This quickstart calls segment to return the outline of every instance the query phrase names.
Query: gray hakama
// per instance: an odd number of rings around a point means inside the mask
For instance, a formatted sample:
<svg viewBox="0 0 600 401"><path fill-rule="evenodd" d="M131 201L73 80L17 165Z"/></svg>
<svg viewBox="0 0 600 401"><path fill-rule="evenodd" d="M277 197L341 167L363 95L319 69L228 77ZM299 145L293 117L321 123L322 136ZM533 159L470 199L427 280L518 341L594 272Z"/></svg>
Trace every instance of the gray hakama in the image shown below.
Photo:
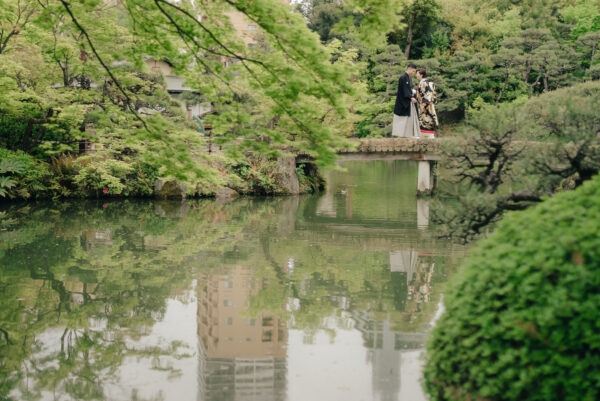
<svg viewBox="0 0 600 401"><path fill-rule="evenodd" d="M420 133L418 117L415 105L411 102L410 109L410 116L399 116L395 114L393 117L392 134L393 137L403 137L412 138L419 137L419 131Z"/></svg>

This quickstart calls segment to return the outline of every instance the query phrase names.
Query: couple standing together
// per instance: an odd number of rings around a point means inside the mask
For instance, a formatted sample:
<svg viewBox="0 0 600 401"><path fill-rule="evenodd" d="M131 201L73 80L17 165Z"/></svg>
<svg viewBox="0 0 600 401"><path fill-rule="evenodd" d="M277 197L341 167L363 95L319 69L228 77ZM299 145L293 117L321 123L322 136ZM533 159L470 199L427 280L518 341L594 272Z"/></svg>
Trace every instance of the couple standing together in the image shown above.
<svg viewBox="0 0 600 401"><path fill-rule="evenodd" d="M427 74L425 69L417 69L415 64L409 63L405 72L399 79L398 90L394 111L392 130L392 137L417 137L433 138L436 130L439 126L438 120L434 105L436 96L434 84L426 78ZM413 90L411 79L415 74L419 82L417 90Z"/></svg>

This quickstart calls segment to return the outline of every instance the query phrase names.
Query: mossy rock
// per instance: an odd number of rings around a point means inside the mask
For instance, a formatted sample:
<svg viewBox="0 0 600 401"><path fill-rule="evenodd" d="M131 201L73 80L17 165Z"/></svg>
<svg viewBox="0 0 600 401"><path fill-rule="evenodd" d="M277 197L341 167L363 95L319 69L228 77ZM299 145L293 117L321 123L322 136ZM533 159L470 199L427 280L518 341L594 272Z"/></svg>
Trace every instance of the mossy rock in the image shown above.
<svg viewBox="0 0 600 401"><path fill-rule="evenodd" d="M186 198L186 186L180 183L175 180L170 180L156 179L154 185L154 193L155 197L163 199L177 198L184 199Z"/></svg>
<svg viewBox="0 0 600 401"><path fill-rule="evenodd" d="M494 234L480 244L465 262L461 272L451 285L445 301L446 310L429 338L424 385L432 401L500 400L537 401L592 401L600 399L600 178L596 177L575 191L562 193L529 210L507 215Z"/></svg>

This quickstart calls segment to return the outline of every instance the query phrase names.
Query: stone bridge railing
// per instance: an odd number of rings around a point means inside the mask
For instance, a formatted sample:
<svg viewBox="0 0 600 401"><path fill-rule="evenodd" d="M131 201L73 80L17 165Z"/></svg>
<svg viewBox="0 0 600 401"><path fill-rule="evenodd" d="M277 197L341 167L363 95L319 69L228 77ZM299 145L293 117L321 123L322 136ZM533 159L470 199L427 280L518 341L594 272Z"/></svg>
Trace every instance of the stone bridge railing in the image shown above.
<svg viewBox="0 0 600 401"><path fill-rule="evenodd" d="M399 156L405 155L407 159L422 160L440 160L440 154L439 139L403 138L367 138L363 139L352 140L354 147L342 150L337 153L345 158L352 154L360 154L364 155L373 154L377 154L379 158L384 154L393 154Z"/></svg>
<svg viewBox="0 0 600 401"><path fill-rule="evenodd" d="M388 159L407 160L441 160L440 144L444 139L399 138L364 138L349 140L352 146L338 150L337 152L341 160L367 160L371 159L376 160ZM309 161L310 157L306 154L300 153L296 153L296 158L298 162Z"/></svg>

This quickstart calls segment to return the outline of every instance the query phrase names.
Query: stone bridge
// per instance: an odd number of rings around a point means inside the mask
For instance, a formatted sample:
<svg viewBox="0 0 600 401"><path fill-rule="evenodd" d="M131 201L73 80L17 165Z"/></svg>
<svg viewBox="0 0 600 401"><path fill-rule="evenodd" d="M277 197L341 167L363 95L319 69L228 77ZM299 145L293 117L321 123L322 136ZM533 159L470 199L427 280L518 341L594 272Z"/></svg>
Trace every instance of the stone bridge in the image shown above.
<svg viewBox="0 0 600 401"><path fill-rule="evenodd" d="M439 147L439 139L403 138L366 138L351 141L354 146L350 148L344 149L338 152L341 160L416 160L437 161L441 159Z"/></svg>
<svg viewBox="0 0 600 401"><path fill-rule="evenodd" d="M431 192L435 187L435 178L433 172L433 167L441 158L440 148L439 143L444 139L399 138L365 138L361 139L351 140L352 146L348 148L338 151L339 161L398 160L414 160L419 161L418 168L417 193L426 194ZM298 164L310 160L304 155L298 155L295 162Z"/></svg>

